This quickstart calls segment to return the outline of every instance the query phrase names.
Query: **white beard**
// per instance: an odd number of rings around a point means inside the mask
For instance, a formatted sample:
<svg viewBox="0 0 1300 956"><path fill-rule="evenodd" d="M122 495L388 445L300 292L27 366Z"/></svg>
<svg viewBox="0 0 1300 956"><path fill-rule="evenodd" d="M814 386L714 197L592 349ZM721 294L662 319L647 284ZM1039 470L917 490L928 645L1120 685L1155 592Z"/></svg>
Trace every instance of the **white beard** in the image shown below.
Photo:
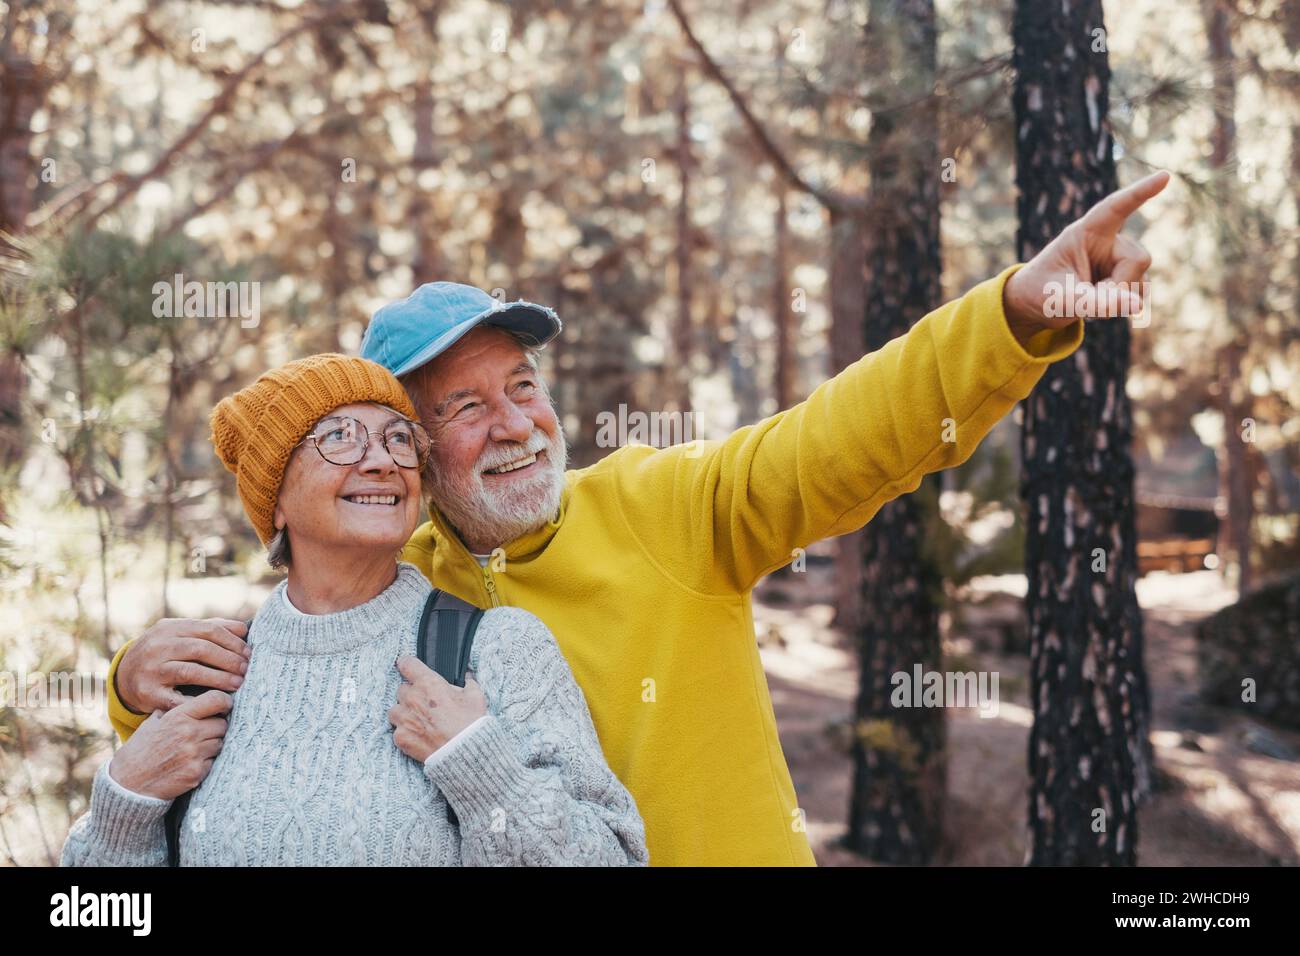
<svg viewBox="0 0 1300 956"><path fill-rule="evenodd" d="M431 458L426 476L433 503L466 541L493 542L492 547L503 547L511 541L544 526L558 512L564 487L568 456L567 444L561 427L557 421L555 437L548 441L544 432L536 428L526 444L505 446L497 444L485 451L471 473L457 482ZM522 485L508 489L492 489L485 484L482 471L500 463L504 452L513 458L526 449L531 454L543 448L546 452L544 471Z"/></svg>

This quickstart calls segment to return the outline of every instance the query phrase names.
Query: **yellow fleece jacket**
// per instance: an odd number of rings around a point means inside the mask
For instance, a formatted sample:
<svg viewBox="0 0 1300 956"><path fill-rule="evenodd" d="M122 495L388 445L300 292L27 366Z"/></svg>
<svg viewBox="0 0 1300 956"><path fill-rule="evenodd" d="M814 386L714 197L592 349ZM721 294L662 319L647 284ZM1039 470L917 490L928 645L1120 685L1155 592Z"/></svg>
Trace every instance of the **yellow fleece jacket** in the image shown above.
<svg viewBox="0 0 1300 956"><path fill-rule="evenodd" d="M621 447L593 466L568 472L560 513L546 527L512 542L483 569L435 509L401 554L440 587L480 606L515 605L535 613L551 628L585 694L608 764L633 794L645 823L650 865L816 865L783 751L754 632L750 589L766 574L792 560L794 549L862 527L887 500L916 489L925 474L964 462L991 427L1031 390L1049 364L1070 354L1082 342L1083 322L1038 334L1023 348L1006 325L1001 290L1014 266L919 320L911 330L822 384L806 401L722 439L661 449L639 446ZM131 713L110 693L110 717L124 740L144 718Z"/></svg>

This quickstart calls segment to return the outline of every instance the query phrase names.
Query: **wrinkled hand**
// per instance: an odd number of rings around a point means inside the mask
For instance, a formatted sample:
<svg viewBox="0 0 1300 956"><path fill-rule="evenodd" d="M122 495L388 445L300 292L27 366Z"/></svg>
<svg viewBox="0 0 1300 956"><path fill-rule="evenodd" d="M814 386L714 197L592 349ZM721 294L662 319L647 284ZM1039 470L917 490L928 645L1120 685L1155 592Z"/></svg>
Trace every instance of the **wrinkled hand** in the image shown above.
<svg viewBox="0 0 1300 956"><path fill-rule="evenodd" d="M486 699L481 688L472 677L467 677L465 688L456 687L413 655L401 655L395 664L404 678L397 691L398 704L388 710L388 717L394 728L394 742L401 751L421 763L450 739L487 712Z"/></svg>
<svg viewBox="0 0 1300 956"><path fill-rule="evenodd" d="M228 722L224 716L233 706L233 697L219 690L209 690L194 698L183 697L183 703L167 711L155 710L117 751L110 762L109 774L123 787L134 792L163 799L172 799L198 786L210 772L213 761L222 748Z"/></svg>
<svg viewBox="0 0 1300 956"><path fill-rule="evenodd" d="M1142 281L1152 258L1138 242L1119 233L1128 218L1167 185L1171 174L1162 170L1108 196L1073 223L1006 281L1003 292L1003 302L1008 324L1022 344L1037 331L1066 327L1078 318L1109 318L1140 315L1143 308Z"/></svg>
<svg viewBox="0 0 1300 956"><path fill-rule="evenodd" d="M247 670L251 649L242 639L248 632L242 621L212 618L208 619L163 619L156 622L128 648L114 673L114 682L119 701L130 711L139 714L176 707L189 698L175 689L177 685L193 684L231 692L238 689Z"/></svg>

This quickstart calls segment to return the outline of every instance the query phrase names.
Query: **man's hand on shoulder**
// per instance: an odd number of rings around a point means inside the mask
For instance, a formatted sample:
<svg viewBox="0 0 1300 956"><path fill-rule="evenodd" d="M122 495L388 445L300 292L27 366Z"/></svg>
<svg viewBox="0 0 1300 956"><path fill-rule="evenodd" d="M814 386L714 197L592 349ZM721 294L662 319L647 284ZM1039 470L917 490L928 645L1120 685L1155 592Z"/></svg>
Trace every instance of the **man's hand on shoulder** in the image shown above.
<svg viewBox="0 0 1300 956"><path fill-rule="evenodd" d="M1111 318L1140 315L1143 308L1143 280L1152 258L1138 242L1119 233L1128 218L1167 185L1171 174L1162 170L1111 194L1070 225L1032 259L1010 276L1003 288L1003 303L1008 325L1019 342L1025 346L1032 335L1043 330L1064 328L1079 318Z"/></svg>
<svg viewBox="0 0 1300 956"><path fill-rule="evenodd" d="M135 714L147 714L157 710L167 711L188 699L175 688L179 685L195 684L234 693L242 683L251 650L244 640L248 629L243 621L212 619L163 619L156 622L126 650L114 674L114 687L121 704Z"/></svg>

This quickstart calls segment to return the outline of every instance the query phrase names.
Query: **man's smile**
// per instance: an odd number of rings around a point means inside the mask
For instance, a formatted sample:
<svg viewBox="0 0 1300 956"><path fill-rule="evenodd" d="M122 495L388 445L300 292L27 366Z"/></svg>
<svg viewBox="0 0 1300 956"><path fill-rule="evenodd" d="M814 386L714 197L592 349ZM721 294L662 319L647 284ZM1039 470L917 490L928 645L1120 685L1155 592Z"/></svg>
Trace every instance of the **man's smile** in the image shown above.
<svg viewBox="0 0 1300 956"><path fill-rule="evenodd" d="M534 473L538 470L545 455L545 450L523 455L518 458L497 467L483 471L482 474L486 476L499 477L509 475L515 477L523 477Z"/></svg>

